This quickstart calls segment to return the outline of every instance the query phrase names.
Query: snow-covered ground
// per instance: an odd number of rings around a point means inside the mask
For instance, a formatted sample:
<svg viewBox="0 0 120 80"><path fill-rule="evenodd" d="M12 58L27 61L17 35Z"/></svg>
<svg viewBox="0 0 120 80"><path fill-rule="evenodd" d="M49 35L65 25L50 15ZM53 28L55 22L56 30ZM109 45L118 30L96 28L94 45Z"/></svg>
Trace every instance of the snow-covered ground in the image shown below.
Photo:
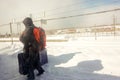
<svg viewBox="0 0 120 80"><path fill-rule="evenodd" d="M95 40L95 37L79 37L75 36L74 38L70 38L67 42L47 42L47 49L48 53L49 63L43 66L41 66L45 69L45 73L39 77L36 77L36 80L120 80L120 37L118 36L101 37L97 37L97 40ZM19 42L14 42L11 46L11 43L9 42L0 42L0 80L25 80L26 78L25 76L21 76L18 72L17 54L21 52L22 50L23 45ZM55 36L51 36L54 37L55 39ZM48 38L51 39L53 38Z"/></svg>

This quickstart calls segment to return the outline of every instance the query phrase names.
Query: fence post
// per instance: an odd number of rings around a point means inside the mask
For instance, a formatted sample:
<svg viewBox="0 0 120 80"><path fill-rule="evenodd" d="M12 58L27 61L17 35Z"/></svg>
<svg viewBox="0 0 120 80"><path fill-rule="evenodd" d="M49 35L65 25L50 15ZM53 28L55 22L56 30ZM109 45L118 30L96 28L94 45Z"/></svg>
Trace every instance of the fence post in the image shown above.
<svg viewBox="0 0 120 80"><path fill-rule="evenodd" d="M97 34L96 25L94 26L95 36L95 40L97 40Z"/></svg>
<svg viewBox="0 0 120 80"><path fill-rule="evenodd" d="M18 33L16 34L20 35L21 33L21 23L19 21L17 24L17 31Z"/></svg>
<svg viewBox="0 0 120 80"><path fill-rule="evenodd" d="M12 29L12 23L10 23L10 29L11 39L13 45L13 40Z"/></svg>

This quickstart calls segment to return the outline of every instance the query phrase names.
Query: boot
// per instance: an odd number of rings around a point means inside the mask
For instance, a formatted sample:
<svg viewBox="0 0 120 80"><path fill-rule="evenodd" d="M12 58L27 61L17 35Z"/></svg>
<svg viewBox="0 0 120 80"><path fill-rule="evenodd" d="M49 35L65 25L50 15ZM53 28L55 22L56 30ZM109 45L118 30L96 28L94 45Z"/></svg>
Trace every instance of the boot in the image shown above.
<svg viewBox="0 0 120 80"><path fill-rule="evenodd" d="M37 76L43 75L42 74L46 71L42 70L38 72Z"/></svg>
<svg viewBox="0 0 120 80"><path fill-rule="evenodd" d="M27 75L27 80L34 80L35 78L35 76L33 75Z"/></svg>
<svg viewBox="0 0 120 80"><path fill-rule="evenodd" d="M38 72L37 76L39 76L45 72L43 68L40 66L37 67Z"/></svg>
<svg viewBox="0 0 120 80"><path fill-rule="evenodd" d="M35 79L34 70L33 68L29 68L29 71L27 77L29 78L26 80L34 80Z"/></svg>

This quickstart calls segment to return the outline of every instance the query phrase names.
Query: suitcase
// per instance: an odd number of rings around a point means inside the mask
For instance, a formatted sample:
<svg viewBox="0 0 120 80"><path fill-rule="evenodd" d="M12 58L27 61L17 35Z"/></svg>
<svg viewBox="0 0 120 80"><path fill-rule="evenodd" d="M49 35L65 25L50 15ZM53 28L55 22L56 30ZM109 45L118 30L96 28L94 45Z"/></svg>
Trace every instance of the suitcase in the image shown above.
<svg viewBox="0 0 120 80"><path fill-rule="evenodd" d="M19 53L18 56L18 61L19 73L23 75L26 75L28 72L28 66L25 60L24 53Z"/></svg>
<svg viewBox="0 0 120 80"><path fill-rule="evenodd" d="M43 50L39 52L40 60L40 64L43 65L49 62L48 61L47 51L48 50L44 49Z"/></svg>

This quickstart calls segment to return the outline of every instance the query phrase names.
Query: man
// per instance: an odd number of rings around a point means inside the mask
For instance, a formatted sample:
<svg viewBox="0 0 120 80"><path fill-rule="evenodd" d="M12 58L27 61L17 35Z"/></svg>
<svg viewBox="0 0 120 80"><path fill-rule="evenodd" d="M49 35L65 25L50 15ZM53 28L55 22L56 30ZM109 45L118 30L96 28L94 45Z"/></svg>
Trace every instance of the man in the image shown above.
<svg viewBox="0 0 120 80"><path fill-rule="evenodd" d="M33 31L34 27L35 27L31 18L28 17L23 20L23 24L25 25L25 29L21 36L20 35L20 40L24 45L24 49L23 47L24 52L24 56L26 59L26 61L28 65L28 77L27 75L28 79L29 80L34 80L35 78L34 73L34 69L37 69L39 73L36 75L41 75L44 71L41 66L40 64L39 57L39 46L40 46L36 40L34 36Z"/></svg>

